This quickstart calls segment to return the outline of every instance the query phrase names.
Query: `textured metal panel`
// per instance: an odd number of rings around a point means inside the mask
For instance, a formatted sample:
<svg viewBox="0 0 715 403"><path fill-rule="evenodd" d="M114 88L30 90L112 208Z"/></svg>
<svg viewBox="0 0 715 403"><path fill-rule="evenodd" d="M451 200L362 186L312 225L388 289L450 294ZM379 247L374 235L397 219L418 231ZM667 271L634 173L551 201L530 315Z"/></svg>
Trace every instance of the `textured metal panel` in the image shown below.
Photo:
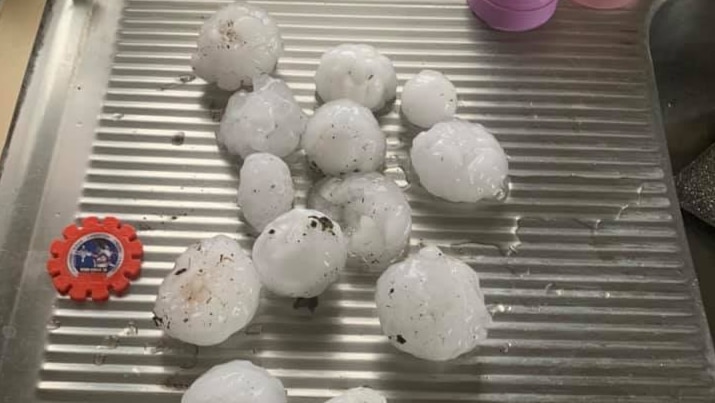
<svg viewBox="0 0 715 403"><path fill-rule="evenodd" d="M321 402L343 389L365 384L387 392L391 402L548 402L605 401L662 402L679 400L711 402L715 399L709 343L696 283L682 235L663 139L655 113L650 63L645 39L650 3L630 11L594 12L563 2L547 27L526 34L492 32L472 17L463 0L255 1L278 19L287 48L278 68L307 112L315 107L313 76L321 52L342 42L370 42L394 60L400 84L423 68L439 69L453 80L460 95L459 116L487 125L502 143L510 159L511 190L505 202L461 206L434 200L419 187L410 171L407 151L415 131L402 123L396 106L379 120L390 139L386 172L405 188L414 210L412 248L429 243L465 260L478 271L495 320L488 339L477 352L445 364L427 363L399 353L381 336L372 298L376 275L349 268L322 297L316 313L293 309L291 300L266 297L252 326L220 346L196 348L163 338L150 319L157 287L185 245L217 233L234 234L247 247L253 239L236 206L237 169L216 147L213 133L227 96L192 78L188 62L199 26L221 3L194 1L127 0L119 22L109 79L86 170L72 173L84 177L78 215L115 215L136 226L147 248L142 277L127 296L101 305L77 304L60 297L52 306L36 388L37 401L178 402L183 389L209 366L234 358L250 359L283 379L293 403ZM298 160L292 165L302 199L310 182ZM48 200L75 198L50 189ZM44 309L26 302L20 313ZM89 42L108 40L88 34Z"/></svg>

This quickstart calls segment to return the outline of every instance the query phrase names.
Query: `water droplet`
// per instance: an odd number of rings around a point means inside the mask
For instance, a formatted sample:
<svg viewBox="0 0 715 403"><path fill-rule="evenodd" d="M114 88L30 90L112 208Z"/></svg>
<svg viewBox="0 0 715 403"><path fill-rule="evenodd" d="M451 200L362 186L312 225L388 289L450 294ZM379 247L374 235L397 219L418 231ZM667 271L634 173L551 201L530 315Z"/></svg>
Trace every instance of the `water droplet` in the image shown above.
<svg viewBox="0 0 715 403"><path fill-rule="evenodd" d="M583 225L592 230L598 230L601 224L602 220L599 218L592 219L591 218L587 219L576 219L576 221Z"/></svg>
<svg viewBox="0 0 715 403"><path fill-rule="evenodd" d="M60 328L61 327L61 323L59 319L53 318L47 322L47 326L46 326L48 330L55 330Z"/></svg>
<svg viewBox="0 0 715 403"><path fill-rule="evenodd" d="M500 252L501 252L503 256L509 257L518 253L521 242L516 241L518 242L511 242L499 245Z"/></svg>
<svg viewBox="0 0 715 403"><path fill-rule="evenodd" d="M134 336L138 334L138 329L134 321L130 321L125 329L124 328L120 334L120 335L125 337L128 336Z"/></svg>
<svg viewBox="0 0 715 403"><path fill-rule="evenodd" d="M2 327L2 334L6 339L10 339L15 337L17 333L17 331L15 327L10 325L7 325Z"/></svg>
<svg viewBox="0 0 715 403"><path fill-rule="evenodd" d="M492 233L488 231L488 226L481 226L484 232L480 234L473 234L474 238L451 244L450 247L455 248L462 248L477 245L491 246L497 248L501 254L506 257L512 256L518 253L522 244L518 235L520 217L499 217L511 221L510 229L507 234L502 233L496 236ZM503 225L498 225L500 231ZM463 249L460 253L467 253Z"/></svg>
<svg viewBox="0 0 715 403"><path fill-rule="evenodd" d="M384 174L387 177L393 180L400 188L404 190L409 188L410 183L407 175L404 169L400 166L396 166L385 169Z"/></svg>
<svg viewBox="0 0 715 403"><path fill-rule="evenodd" d="M489 312L493 315L497 313L505 313L511 312L512 308L511 306L507 306L502 304L499 304L488 307Z"/></svg>
<svg viewBox="0 0 715 403"><path fill-rule="evenodd" d="M103 343L97 348L101 349L110 349L108 350L116 349L119 343L119 337L112 335L110 336L106 336L103 341Z"/></svg>
<svg viewBox="0 0 715 403"><path fill-rule="evenodd" d="M106 355L99 353L98 353L94 355L93 362L95 365L99 366L104 364L106 360Z"/></svg>
<svg viewBox="0 0 715 403"><path fill-rule="evenodd" d="M508 353L512 345L512 343L510 342L508 342L506 343L500 347L500 352L504 354Z"/></svg>
<svg viewBox="0 0 715 403"><path fill-rule="evenodd" d="M559 296L563 294L563 290L561 289L556 288L556 284L554 283L548 283L545 287L544 292L548 295L555 295Z"/></svg>
<svg viewBox="0 0 715 403"><path fill-rule="evenodd" d="M158 340L156 344L154 344L148 343L144 345L144 353L154 355L163 353L165 349L165 345L164 341L162 339Z"/></svg>
<svg viewBox="0 0 715 403"><path fill-rule="evenodd" d="M630 207L630 203L628 204L622 205L619 209L614 218L615 221L619 220L624 212Z"/></svg>
<svg viewBox="0 0 715 403"><path fill-rule="evenodd" d="M196 75L192 74L186 74L178 76L179 81L182 83L187 83L192 81L196 79Z"/></svg>
<svg viewBox="0 0 715 403"><path fill-rule="evenodd" d="M124 114L122 113L115 113L112 115L112 119L115 120L121 120L124 116Z"/></svg>
<svg viewBox="0 0 715 403"><path fill-rule="evenodd" d="M262 325L260 324L252 324L245 328L245 334L250 335L260 335L262 332Z"/></svg>
<svg viewBox="0 0 715 403"><path fill-rule="evenodd" d="M179 367L183 369L189 369L194 367L197 365L198 359L199 347L195 345L183 345L186 347L182 348L181 354L186 355L183 360L179 363Z"/></svg>

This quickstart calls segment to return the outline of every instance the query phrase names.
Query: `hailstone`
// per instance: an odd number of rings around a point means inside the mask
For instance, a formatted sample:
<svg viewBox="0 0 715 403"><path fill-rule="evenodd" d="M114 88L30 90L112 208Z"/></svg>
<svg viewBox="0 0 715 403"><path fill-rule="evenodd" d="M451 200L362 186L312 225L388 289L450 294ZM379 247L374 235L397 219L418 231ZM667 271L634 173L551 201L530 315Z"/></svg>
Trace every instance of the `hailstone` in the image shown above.
<svg viewBox="0 0 715 403"><path fill-rule="evenodd" d="M256 313L259 303L261 285L259 277L249 256L244 252L236 241L226 236L219 235L189 246L177 259L174 268L166 277L159 288L154 308L155 322L170 336L185 342L203 346L219 344L248 324Z"/></svg>
<svg viewBox="0 0 715 403"><path fill-rule="evenodd" d="M250 361L236 360L214 366L202 375L187 389L180 403L287 403L286 391L281 381L270 374L264 369L254 365Z"/></svg>
<svg viewBox="0 0 715 403"><path fill-rule="evenodd" d="M291 297L311 298L320 294L337 279L346 262L347 256L347 242L339 225L321 212L307 209L293 209L277 218L268 224L255 242L253 249L253 258L260 278L266 288L279 295Z"/></svg>
<svg viewBox="0 0 715 403"><path fill-rule="evenodd" d="M310 193L308 203L310 207L323 212L338 222L349 240L348 247L349 254L369 267L383 268L401 255L409 241L411 226L411 208L402 190L391 180L378 173L374 173L352 174L343 178L327 178L317 184Z"/></svg>
<svg viewBox="0 0 715 403"><path fill-rule="evenodd" d="M286 157L297 149L307 124L308 119L295 99L291 91L284 81L264 75L257 78L254 83L254 90L250 92L240 91L231 96L228 103L217 133L218 142L224 146L231 154L238 155L245 159L249 155L256 152L265 152L273 154L279 157Z"/></svg>
<svg viewBox="0 0 715 403"><path fill-rule="evenodd" d="M350 99L374 111L382 109L388 102L396 97L397 80L396 73L391 61L385 56L381 54L372 46L364 44L343 44L327 51L321 58L315 77L317 92L321 99L326 102L343 98Z"/></svg>
<svg viewBox="0 0 715 403"><path fill-rule="evenodd" d="M441 121L451 120L455 114L457 106L457 95L456 88L442 73L431 70L423 70L414 77L407 81L403 88L401 96L401 111L410 122L421 127L428 128Z"/></svg>
<svg viewBox="0 0 715 403"><path fill-rule="evenodd" d="M452 359L475 348L478 343L486 338L487 328L491 322L491 317L485 305L483 294L480 289L478 276L469 266L457 259L444 255L437 247L425 247L416 254L401 262L391 265L378 279L375 297L378 315L383 332L396 348L422 359L440 361Z"/></svg>
<svg viewBox="0 0 715 403"><path fill-rule="evenodd" d="M254 153L247 157L240 171L240 181L238 191L238 204L241 208L244 217L256 230L261 231L271 221L292 208L295 194L291 173L285 162L276 156L265 153Z"/></svg>
<svg viewBox="0 0 715 403"><path fill-rule="evenodd" d="M496 138L481 125L460 120L438 123L429 130L421 133L414 139L411 151L412 164L423 187L434 195L455 202L475 202L484 198L497 198L504 192L503 187L508 174L508 164L506 155Z"/></svg>
<svg viewBox="0 0 715 403"><path fill-rule="evenodd" d="M387 403L387 399L380 393L366 387L360 387L351 389L340 395L325 402L326 403Z"/></svg>
<svg viewBox="0 0 715 403"><path fill-rule="evenodd" d="M261 74L270 74L275 68L283 49L282 39L277 25L267 12L258 7L241 2L237 2L228 5L219 10L210 18L204 22L199 34L197 48L191 59L191 64L196 74L208 82L216 82L221 89L233 91L243 86L250 85L253 79Z"/></svg>
<svg viewBox="0 0 715 403"><path fill-rule="evenodd" d="M353 172L368 172L378 170L384 163L386 144L386 138L379 126L377 121L368 109L350 100L345 99L330 102L320 107L311 118L308 123L306 131L302 139L302 146L309 160L319 168L325 174L335 176L342 175Z"/></svg>

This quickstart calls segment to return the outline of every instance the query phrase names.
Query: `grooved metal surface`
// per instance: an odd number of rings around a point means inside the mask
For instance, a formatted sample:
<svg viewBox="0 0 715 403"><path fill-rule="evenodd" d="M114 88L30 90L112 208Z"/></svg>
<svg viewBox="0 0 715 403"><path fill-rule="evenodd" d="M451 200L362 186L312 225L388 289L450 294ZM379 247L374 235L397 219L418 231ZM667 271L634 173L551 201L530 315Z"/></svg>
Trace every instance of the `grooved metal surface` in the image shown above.
<svg viewBox="0 0 715 403"><path fill-rule="evenodd" d="M213 1L126 0L113 40L114 53L99 120L91 123L91 150L85 170L77 216L114 215L136 226L146 249L143 274L126 296L101 305L77 304L61 297L52 304L35 391L37 401L179 402L183 388L210 366L234 358L250 359L283 380L291 403L321 402L347 388L365 385L384 391L392 402L628 402L714 401L712 355L694 275L684 241L662 134L656 116L651 69L645 37L651 4L646 0L635 10L602 12L583 9L563 0L553 20L537 31L519 35L491 31L473 17L462 0L254 1L274 16L282 29L286 50L277 68L307 112L315 107L313 75L320 56L328 48L347 41L373 44L394 61L400 85L423 68L439 69L453 81L459 92L459 117L485 124L501 142L510 158L510 193L505 201L461 206L435 200L421 189L409 167L408 152L415 130L402 122L396 106L378 119L389 138L386 173L405 188L413 209L412 249L433 244L471 264L478 273L496 322L479 350L443 365L421 361L395 351L381 334L372 299L377 275L350 268L321 298L316 313L292 309L292 301L266 295L252 325L220 346L198 348L164 338L153 324L151 311L157 288L178 254L189 244L218 233L233 234L248 248L254 239L236 207L237 165L218 150L213 134L227 95L192 77L189 60L201 22L221 4ZM302 203L310 182L298 157L291 164Z"/></svg>

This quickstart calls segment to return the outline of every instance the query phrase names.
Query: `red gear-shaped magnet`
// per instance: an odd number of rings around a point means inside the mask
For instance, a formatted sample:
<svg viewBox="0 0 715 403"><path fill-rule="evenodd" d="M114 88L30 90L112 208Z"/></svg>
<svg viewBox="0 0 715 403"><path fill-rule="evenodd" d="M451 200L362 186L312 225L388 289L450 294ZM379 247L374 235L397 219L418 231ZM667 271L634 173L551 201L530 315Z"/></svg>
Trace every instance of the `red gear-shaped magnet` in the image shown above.
<svg viewBox="0 0 715 403"><path fill-rule="evenodd" d="M47 263L47 268L56 289L63 295L68 294L74 300L81 301L89 297L96 301L108 300L110 289L119 296L130 286L130 280L136 279L140 275L141 260L143 253L143 245L137 238L136 232L132 226L121 223L116 217L106 217L103 221L96 217L89 217L82 220L81 226L69 225L63 231L64 239L55 239L50 246L51 257Z"/></svg>

